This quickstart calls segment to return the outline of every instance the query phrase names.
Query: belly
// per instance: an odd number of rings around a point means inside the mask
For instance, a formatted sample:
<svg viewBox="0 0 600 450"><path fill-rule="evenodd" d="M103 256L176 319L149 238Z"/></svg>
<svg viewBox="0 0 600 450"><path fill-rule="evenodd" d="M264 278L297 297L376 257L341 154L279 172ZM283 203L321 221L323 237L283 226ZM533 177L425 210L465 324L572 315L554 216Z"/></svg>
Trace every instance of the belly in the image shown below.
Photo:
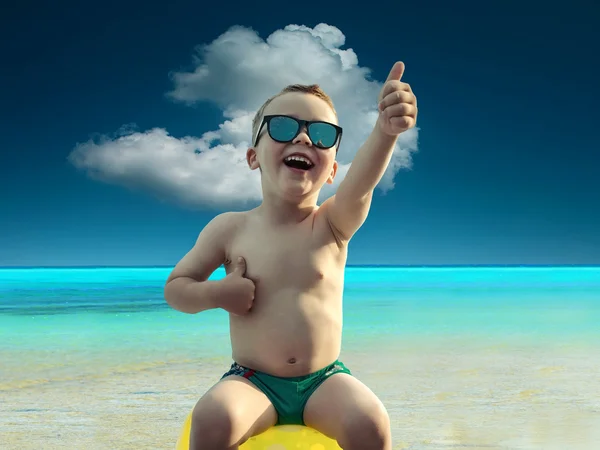
<svg viewBox="0 0 600 450"><path fill-rule="evenodd" d="M252 311L247 316L230 316L230 328L233 357L239 364L277 376L299 376L311 373L324 367L338 358L341 348L342 326L342 309L341 292L335 294L330 292L325 297L323 292L301 293L293 289L279 291L276 295L257 297Z"/></svg>

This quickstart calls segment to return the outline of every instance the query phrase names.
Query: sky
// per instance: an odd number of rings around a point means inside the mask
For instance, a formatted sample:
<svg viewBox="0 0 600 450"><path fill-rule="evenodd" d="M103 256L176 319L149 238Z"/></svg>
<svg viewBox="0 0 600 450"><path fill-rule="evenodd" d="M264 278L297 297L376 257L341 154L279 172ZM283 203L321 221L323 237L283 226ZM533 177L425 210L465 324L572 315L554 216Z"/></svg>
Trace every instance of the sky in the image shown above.
<svg viewBox="0 0 600 450"><path fill-rule="evenodd" d="M597 67L593 62L600 50L599 5L577 0L554 7L548 2L503 2L497 6L463 2L380 2L355 10L343 3L229 2L225 5L175 0L169 3L135 1L125 2L14 3L0 15L0 55L0 266L87 266L174 265L191 248L203 226L220 212L252 208L260 202L260 177L244 163L254 112L266 99L290 83L318 83L332 96L344 131L337 182L321 196L330 197L374 124L379 90L396 60L405 62L404 81L410 84L419 101L418 127L400 136L390 167L377 188L369 218L350 243L348 264L447 265L600 265L600 156Z"/></svg>

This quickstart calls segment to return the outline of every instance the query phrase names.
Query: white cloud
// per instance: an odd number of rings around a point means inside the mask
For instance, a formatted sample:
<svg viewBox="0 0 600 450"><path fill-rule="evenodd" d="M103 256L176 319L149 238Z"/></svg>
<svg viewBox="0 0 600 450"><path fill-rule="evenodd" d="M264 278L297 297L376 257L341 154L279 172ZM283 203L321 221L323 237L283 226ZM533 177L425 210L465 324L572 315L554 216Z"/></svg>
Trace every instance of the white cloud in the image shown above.
<svg viewBox="0 0 600 450"><path fill-rule="evenodd" d="M347 171L354 155L371 131L377 117L376 102L382 83L369 80L369 69L359 66L357 56L352 49L342 50L346 38L338 28L320 23L314 28L290 25L263 40L251 29L235 26L210 43L197 48L193 71L171 73L174 89L166 96L175 101L190 105L200 102L211 102L222 108L224 121L217 130L208 131L199 137L174 138L162 127L141 132L125 128L112 137L106 136L77 145L69 156L69 161L95 179L110 183L148 191L161 198L190 206L245 207L261 200L259 171L250 171L245 162L245 153L251 137L251 122L255 112L265 100L290 83L319 84L333 99L344 134L338 157L340 168L335 184L324 188L321 200L331 195ZM417 150L418 129L412 129L400 136L392 161L379 186L384 191L394 188L394 175L402 168L411 167L411 153Z"/></svg>

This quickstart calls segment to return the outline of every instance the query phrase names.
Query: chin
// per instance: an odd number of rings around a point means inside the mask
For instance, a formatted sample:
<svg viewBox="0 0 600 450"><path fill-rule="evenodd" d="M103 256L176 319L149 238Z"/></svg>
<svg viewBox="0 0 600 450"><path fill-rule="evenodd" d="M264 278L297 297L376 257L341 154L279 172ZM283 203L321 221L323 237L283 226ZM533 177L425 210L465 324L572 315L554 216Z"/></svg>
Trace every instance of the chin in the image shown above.
<svg viewBox="0 0 600 450"><path fill-rule="evenodd" d="M291 188L289 188L282 192L282 197L286 199L287 200L301 200L311 195L311 191L309 190L299 188L295 189Z"/></svg>
<svg viewBox="0 0 600 450"><path fill-rule="evenodd" d="M282 197L287 200L294 201L301 201L311 196L316 196L319 194L313 189L307 186L296 185L298 186L288 186L282 189L281 193Z"/></svg>

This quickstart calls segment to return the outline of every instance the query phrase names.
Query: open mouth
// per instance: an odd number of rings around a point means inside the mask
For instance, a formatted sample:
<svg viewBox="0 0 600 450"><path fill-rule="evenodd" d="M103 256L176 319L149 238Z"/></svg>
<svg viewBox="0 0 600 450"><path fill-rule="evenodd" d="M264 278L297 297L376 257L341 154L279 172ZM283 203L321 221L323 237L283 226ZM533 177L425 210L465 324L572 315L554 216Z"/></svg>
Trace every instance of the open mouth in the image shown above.
<svg viewBox="0 0 600 450"><path fill-rule="evenodd" d="M310 170L315 165L308 158L301 155L290 155L283 160L284 164L289 167L294 169L301 170Z"/></svg>

